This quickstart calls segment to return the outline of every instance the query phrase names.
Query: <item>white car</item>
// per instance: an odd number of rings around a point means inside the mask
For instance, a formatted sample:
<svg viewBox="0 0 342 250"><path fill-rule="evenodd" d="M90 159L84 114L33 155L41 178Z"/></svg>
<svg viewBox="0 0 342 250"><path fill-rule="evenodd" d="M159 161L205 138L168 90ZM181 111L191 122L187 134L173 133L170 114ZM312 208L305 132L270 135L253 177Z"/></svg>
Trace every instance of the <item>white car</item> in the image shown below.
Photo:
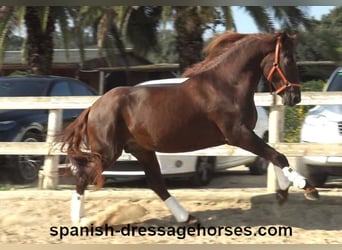
<svg viewBox="0 0 342 250"><path fill-rule="evenodd" d="M267 173L268 161L260 157L254 156L231 156L227 157L223 156L206 156L160 155L156 154L161 168L162 175L168 178L175 177L190 178L193 184L198 186L208 184L212 179L214 172L223 171L236 166L246 165L249 169L251 174L259 175ZM133 156L127 155L129 156L120 157L116 163L110 169L103 172L103 175L107 178L118 180L130 179L145 176L141 166ZM257 107L258 119L255 130L255 133L260 137L266 140L268 139L268 115L265 109L261 107ZM186 78L173 78L171 79L153 80L138 84L137 86L147 86L151 87L162 86L168 86L182 83L188 79Z"/></svg>
<svg viewBox="0 0 342 250"><path fill-rule="evenodd" d="M303 123L301 131L301 141L311 143L342 143L342 105L319 105L309 110L309 111ZM297 157L296 168L298 171L308 178L312 185L318 186L322 186L330 175L342 175L342 157L318 156L309 156L305 157ZM338 67L332 74L329 79L326 87L324 91L342 91L342 67Z"/></svg>

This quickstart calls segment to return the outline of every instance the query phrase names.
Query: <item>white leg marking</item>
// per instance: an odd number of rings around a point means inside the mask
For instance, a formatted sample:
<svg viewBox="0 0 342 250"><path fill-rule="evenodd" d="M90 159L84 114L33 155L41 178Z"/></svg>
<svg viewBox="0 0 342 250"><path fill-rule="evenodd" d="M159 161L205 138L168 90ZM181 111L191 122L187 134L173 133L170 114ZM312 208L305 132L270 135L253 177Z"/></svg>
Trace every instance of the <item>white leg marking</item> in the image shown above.
<svg viewBox="0 0 342 250"><path fill-rule="evenodd" d="M77 193L74 193L72 197L71 204L71 219L73 223L79 223L81 219L81 218L85 216L84 211L84 196Z"/></svg>
<svg viewBox="0 0 342 250"><path fill-rule="evenodd" d="M189 213L182 207L174 197L170 196L169 198L164 201L167 206L172 214L173 214L177 221L178 222L185 222L187 221L189 217Z"/></svg>
<svg viewBox="0 0 342 250"><path fill-rule="evenodd" d="M292 182L294 187L300 188L302 189L304 188L306 184L306 180L305 177L304 177L290 167L284 167L282 170L285 176Z"/></svg>
<svg viewBox="0 0 342 250"><path fill-rule="evenodd" d="M291 184L291 182L289 180L284 174L282 170L282 169L277 166L274 165L274 170L278 181L279 187L282 190L286 190Z"/></svg>
<svg viewBox="0 0 342 250"><path fill-rule="evenodd" d="M71 164L70 167L70 169L73 175L75 176L77 174L78 170L77 166L73 164Z"/></svg>

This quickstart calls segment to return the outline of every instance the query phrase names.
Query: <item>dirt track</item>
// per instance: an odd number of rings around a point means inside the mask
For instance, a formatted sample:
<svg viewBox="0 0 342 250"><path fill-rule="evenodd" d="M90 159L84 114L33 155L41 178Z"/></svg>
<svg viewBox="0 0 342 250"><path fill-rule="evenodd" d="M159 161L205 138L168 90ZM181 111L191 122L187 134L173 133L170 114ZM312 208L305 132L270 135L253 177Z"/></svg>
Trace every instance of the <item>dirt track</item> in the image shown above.
<svg viewBox="0 0 342 250"><path fill-rule="evenodd" d="M121 229L128 224L143 227L172 227L179 232L174 236L124 236L120 235L110 236L95 236L91 237L67 236L60 240L58 236L51 236L50 227L68 226L71 230L71 224L69 220L70 197L73 191L66 189L58 191L45 191L33 189L21 189L9 191L0 191L0 243L140 243L303 243L342 243L342 215L341 211L342 199L342 190L341 186L321 189L321 202L311 202L304 200L302 193L291 189L290 200L286 205L281 207L275 202L273 194L267 194L265 187L238 187L241 179L250 177L229 176L224 183L219 179L214 181L208 189L172 189L171 192L181 203L185 207L201 220L201 225L211 230L209 235L203 236L191 236L182 234L183 227L177 224L164 205L150 190L143 188L109 188L99 191L88 191L86 195L86 209L89 217L105 214L104 210L110 210L116 212L107 218L109 223L114 221L115 229ZM280 226L292 227L292 235L282 236L266 236L254 235L259 228L263 226L273 232ZM236 230L234 235L224 236L227 229ZM218 227L222 227L221 236L218 236ZM245 232L252 232L252 235L244 236ZM221 184L220 188L214 187L217 182ZM259 176L257 183L262 183Z"/></svg>

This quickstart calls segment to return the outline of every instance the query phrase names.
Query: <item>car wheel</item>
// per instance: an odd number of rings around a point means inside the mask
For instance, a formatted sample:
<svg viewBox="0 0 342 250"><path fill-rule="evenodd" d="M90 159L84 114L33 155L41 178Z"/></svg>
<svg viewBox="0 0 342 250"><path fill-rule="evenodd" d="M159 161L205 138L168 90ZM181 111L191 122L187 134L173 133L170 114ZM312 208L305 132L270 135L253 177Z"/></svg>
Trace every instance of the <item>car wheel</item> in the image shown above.
<svg viewBox="0 0 342 250"><path fill-rule="evenodd" d="M23 184L31 183L37 180L38 176L38 173L40 169L43 164L44 158L44 156L34 155L19 155L15 157L15 166L12 173L13 179L15 182ZM42 140L42 136L36 133L32 132L27 132L24 136L22 140L22 142L41 142Z"/></svg>
<svg viewBox="0 0 342 250"><path fill-rule="evenodd" d="M197 161L196 167L196 171L192 177L191 180L193 185L196 186L201 186L209 184L213 177L214 173L214 166L215 166L213 162L209 160L211 158L207 157L199 157Z"/></svg>
<svg viewBox="0 0 342 250"><path fill-rule="evenodd" d="M269 165L269 161L263 158L258 156L251 164L247 165L251 174L254 175L263 175L267 173L268 165Z"/></svg>
<svg viewBox="0 0 342 250"><path fill-rule="evenodd" d="M296 162L296 170L306 178L307 178L308 182L315 187L320 187L324 185L328 177L328 174L322 170L322 168L318 166L313 166L304 164L303 161L302 157L297 157Z"/></svg>

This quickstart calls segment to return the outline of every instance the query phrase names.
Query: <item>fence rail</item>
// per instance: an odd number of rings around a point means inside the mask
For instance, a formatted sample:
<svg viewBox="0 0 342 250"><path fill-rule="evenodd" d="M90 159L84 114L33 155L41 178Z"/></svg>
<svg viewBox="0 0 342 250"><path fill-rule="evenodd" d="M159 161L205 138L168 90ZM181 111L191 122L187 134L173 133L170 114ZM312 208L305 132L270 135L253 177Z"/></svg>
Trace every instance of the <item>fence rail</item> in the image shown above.
<svg viewBox="0 0 342 250"><path fill-rule="evenodd" d="M342 156L342 144L322 144L300 143L278 143L274 144L270 143L272 147L289 157L308 156ZM65 155L65 153L60 151L61 143L37 142L0 142L0 153L3 155L19 155L18 151L22 155L43 155L52 156ZM226 145L219 146L195 151L180 153L156 153L159 155L185 155L208 156L253 156L254 154L237 147Z"/></svg>
<svg viewBox="0 0 342 250"><path fill-rule="evenodd" d="M56 179L58 156L63 154L59 149L60 144L54 144L52 139L60 125L55 125L61 122L62 110L67 109L83 109L92 105L99 97L95 97L14 97L0 97L0 110L29 109L45 109L49 110L48 132L47 141L34 143L26 142L0 142L0 155L15 155L19 154L40 155L46 155L44 166L44 171L50 173L45 173L46 176L51 176ZM272 95L268 93L257 93L255 96L255 102L257 106L270 106L269 137L269 142L274 148L288 156L342 156L342 144L281 143L279 136L282 130L283 111L284 111L281 100L278 96ZM302 100L300 105L342 105L342 92L302 92ZM252 155L251 153L235 147L225 145L186 153L178 153L178 155L204 155L231 156ZM274 188L275 178L271 173L268 177L268 184L269 190L273 190ZM56 180L52 181L51 183L44 186L47 188L55 188L56 184Z"/></svg>
<svg viewBox="0 0 342 250"><path fill-rule="evenodd" d="M92 97L84 96L70 97L72 96L64 97L57 97L0 97L0 110L9 109L7 110L24 109L83 109L89 107L93 103L99 98L98 96ZM302 100L300 105L331 105L342 104L342 92L302 92ZM275 98L274 95L267 93L256 93L254 99L257 106L263 106L282 105L280 97Z"/></svg>

